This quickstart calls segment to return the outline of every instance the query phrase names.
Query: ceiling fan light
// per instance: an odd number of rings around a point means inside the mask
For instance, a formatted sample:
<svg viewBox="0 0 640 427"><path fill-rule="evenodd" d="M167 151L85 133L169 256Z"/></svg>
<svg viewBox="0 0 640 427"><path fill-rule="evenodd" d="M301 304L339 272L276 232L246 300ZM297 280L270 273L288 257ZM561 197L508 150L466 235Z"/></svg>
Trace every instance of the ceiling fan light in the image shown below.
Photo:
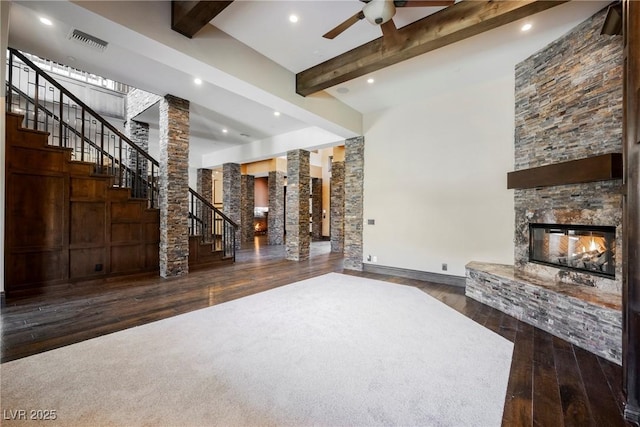
<svg viewBox="0 0 640 427"><path fill-rule="evenodd" d="M372 0L363 7L362 11L366 19L371 23L375 25L380 25L385 23L389 21L395 14L395 6L392 1L388 0Z"/></svg>

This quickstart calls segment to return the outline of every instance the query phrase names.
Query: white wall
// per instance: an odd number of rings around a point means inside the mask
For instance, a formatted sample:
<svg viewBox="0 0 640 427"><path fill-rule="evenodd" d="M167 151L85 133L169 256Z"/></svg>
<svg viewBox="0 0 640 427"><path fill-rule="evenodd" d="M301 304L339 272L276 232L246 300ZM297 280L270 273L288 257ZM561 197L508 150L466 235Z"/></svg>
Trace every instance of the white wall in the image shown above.
<svg viewBox="0 0 640 427"><path fill-rule="evenodd" d="M414 270L464 276L464 265L472 260L513 264L514 209L513 190L506 190L506 174L513 169L514 105L514 71L509 70L509 74L439 95L364 116L365 141L364 240L365 263L368 255L377 256L377 264ZM442 272L441 263L448 263L448 272ZM366 219L375 219L375 225L367 225Z"/></svg>

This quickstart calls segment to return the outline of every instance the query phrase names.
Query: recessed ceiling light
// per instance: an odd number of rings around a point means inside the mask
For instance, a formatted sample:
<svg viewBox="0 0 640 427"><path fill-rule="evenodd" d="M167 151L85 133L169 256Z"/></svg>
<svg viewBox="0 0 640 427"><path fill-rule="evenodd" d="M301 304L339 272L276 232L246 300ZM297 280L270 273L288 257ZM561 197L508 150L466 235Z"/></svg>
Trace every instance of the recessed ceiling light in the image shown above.
<svg viewBox="0 0 640 427"><path fill-rule="evenodd" d="M297 23L299 19L297 15L293 14L292 13L289 17L289 21L292 23Z"/></svg>
<svg viewBox="0 0 640 427"><path fill-rule="evenodd" d="M229 131L226 129L227 128L223 129L222 130L223 133L227 133Z"/></svg>
<svg viewBox="0 0 640 427"><path fill-rule="evenodd" d="M524 24L521 28L521 31L527 31L531 29L532 28L532 24L528 23Z"/></svg>
<svg viewBox="0 0 640 427"><path fill-rule="evenodd" d="M41 23L48 26L52 26L53 24L51 20L45 17L40 17L39 19Z"/></svg>
<svg viewBox="0 0 640 427"><path fill-rule="evenodd" d="M367 79L367 83L372 84L376 81L372 78L368 78L370 79Z"/></svg>
<svg viewBox="0 0 640 427"><path fill-rule="evenodd" d="M200 85L202 84L202 80L199 78L195 78L194 81L195 84Z"/></svg>
<svg viewBox="0 0 640 427"><path fill-rule="evenodd" d="M277 111L274 111L273 115L274 113L274 116L278 117L276 116L280 116L281 113Z"/></svg>

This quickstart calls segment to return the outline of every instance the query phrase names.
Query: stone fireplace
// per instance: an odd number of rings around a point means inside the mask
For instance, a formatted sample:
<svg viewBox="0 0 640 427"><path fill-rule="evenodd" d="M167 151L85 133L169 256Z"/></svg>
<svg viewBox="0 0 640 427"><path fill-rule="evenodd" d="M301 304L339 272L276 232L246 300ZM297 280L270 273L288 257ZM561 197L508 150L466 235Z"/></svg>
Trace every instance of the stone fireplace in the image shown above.
<svg viewBox="0 0 640 427"><path fill-rule="evenodd" d="M515 171L509 174L523 185L510 185L514 190L515 225L514 240L514 266L505 266L474 262L467 266L467 295L617 363L621 363L622 227L622 180L617 178L622 148L622 47L620 37L599 35L606 13L606 8L576 27L572 31L517 65L515 71ZM595 163L602 164L611 161L609 173L581 169Z"/></svg>
<svg viewBox="0 0 640 427"><path fill-rule="evenodd" d="M609 264L606 274L595 274L582 268L574 268L570 265L550 265L554 262L542 263L532 260L531 245L531 231L546 224L555 224L558 230L570 228L581 230L607 230L608 248L617 259L622 259L622 200L620 180L598 182L529 189L515 189L516 224L514 240L515 250L515 268L524 274L555 282L559 282L594 288L599 292L621 295L622 285L622 263Z"/></svg>
<svg viewBox="0 0 640 427"><path fill-rule="evenodd" d="M529 226L529 261L557 268L591 274L604 277L615 278L615 267L616 263L615 250L615 227L551 224L531 224Z"/></svg>

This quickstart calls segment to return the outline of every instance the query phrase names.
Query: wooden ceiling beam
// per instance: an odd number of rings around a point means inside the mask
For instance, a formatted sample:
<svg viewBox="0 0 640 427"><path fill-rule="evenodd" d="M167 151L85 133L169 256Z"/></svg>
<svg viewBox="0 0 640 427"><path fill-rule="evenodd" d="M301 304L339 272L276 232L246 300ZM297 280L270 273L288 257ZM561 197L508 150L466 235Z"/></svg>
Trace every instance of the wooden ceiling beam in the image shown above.
<svg viewBox="0 0 640 427"><path fill-rule="evenodd" d="M296 93L306 96L425 53L529 16L566 2L566 0L548 1L523 0L519 1L486 1L464 0L397 30L395 37L381 37L343 54L296 74Z"/></svg>
<svg viewBox="0 0 640 427"><path fill-rule="evenodd" d="M172 0L171 5L172 9L171 24L172 29L189 38L191 38L224 9L234 1L192 1Z"/></svg>

